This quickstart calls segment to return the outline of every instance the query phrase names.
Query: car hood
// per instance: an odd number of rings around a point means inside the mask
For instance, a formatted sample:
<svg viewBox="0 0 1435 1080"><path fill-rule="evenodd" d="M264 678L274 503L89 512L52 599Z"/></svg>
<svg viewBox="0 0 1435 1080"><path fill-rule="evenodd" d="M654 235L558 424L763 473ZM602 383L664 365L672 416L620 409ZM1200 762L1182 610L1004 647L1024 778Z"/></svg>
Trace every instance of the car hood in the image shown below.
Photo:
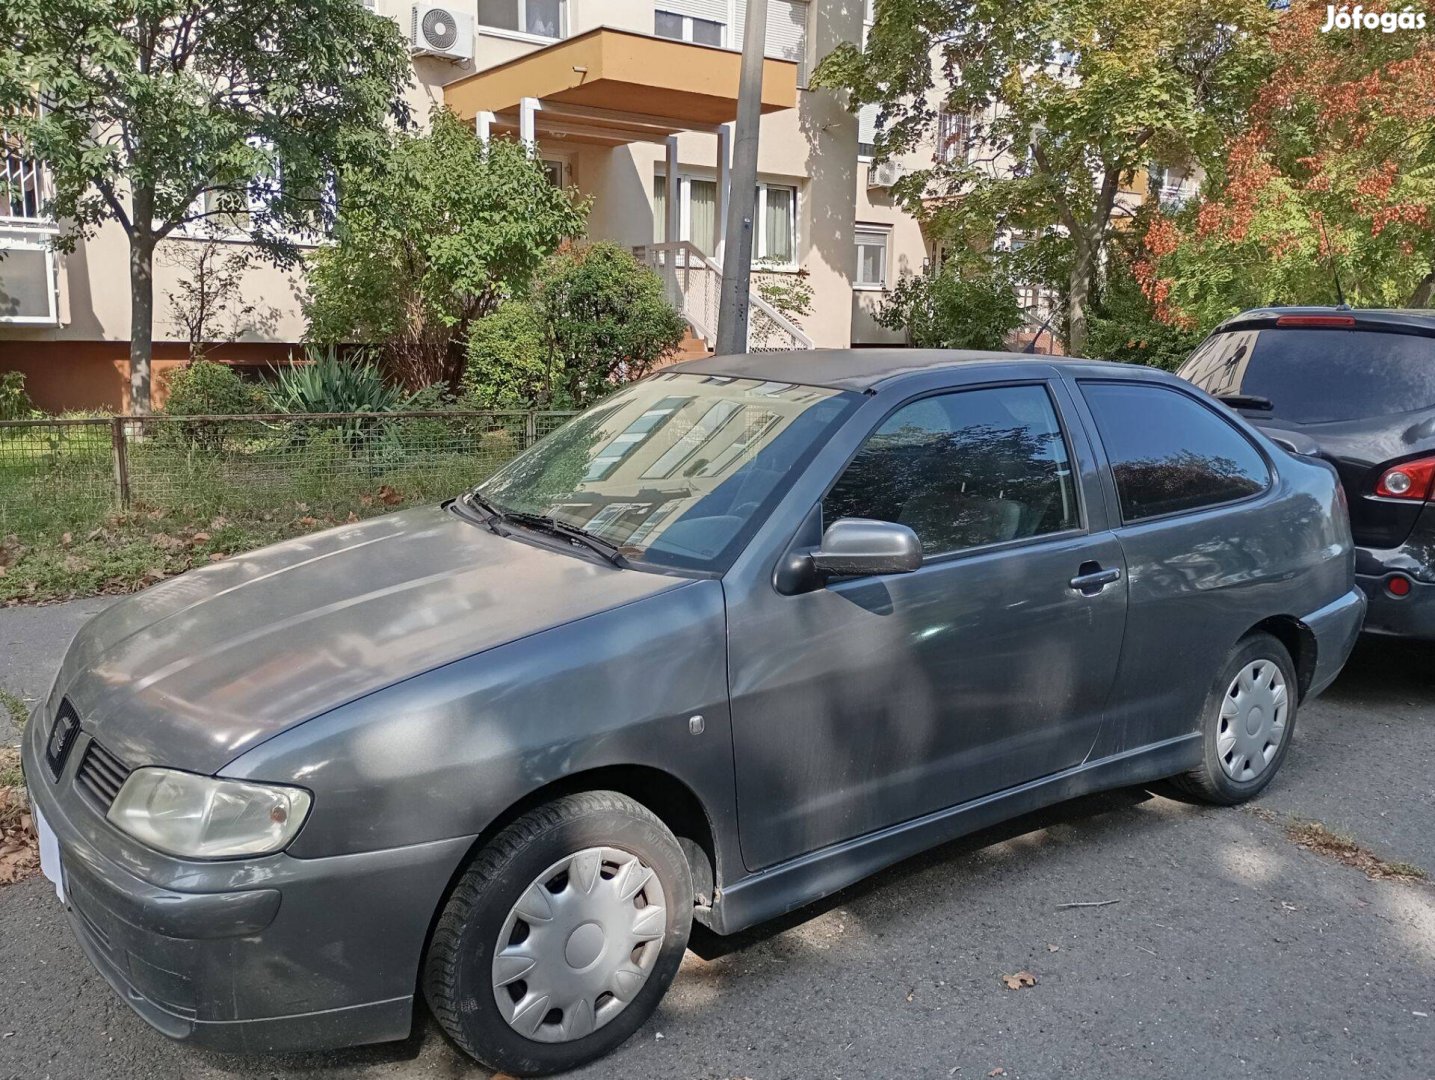
<svg viewBox="0 0 1435 1080"><path fill-rule="evenodd" d="M561 624L681 586L690 579L615 568L516 538L502 537L438 507L398 513L310 535L197 569L108 607L81 631L66 657L55 691L70 698L87 730L131 767L155 763L209 774L276 733L397 681Z"/></svg>

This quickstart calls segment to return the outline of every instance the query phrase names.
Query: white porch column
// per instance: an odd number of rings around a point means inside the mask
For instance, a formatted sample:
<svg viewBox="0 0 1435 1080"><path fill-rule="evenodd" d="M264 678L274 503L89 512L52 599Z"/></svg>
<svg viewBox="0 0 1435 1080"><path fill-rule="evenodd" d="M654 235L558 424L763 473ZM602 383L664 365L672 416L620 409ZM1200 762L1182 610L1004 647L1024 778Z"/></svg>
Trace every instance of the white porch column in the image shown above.
<svg viewBox="0 0 1435 1080"><path fill-rule="evenodd" d="M665 187L665 220L664 241L669 244L677 244L681 238L681 215L678 152L678 137L670 134L665 141L666 158ZM680 303L678 292L678 256L675 249L669 247L664 256L665 277L669 298L675 303Z"/></svg>
<svg viewBox="0 0 1435 1080"><path fill-rule="evenodd" d="M718 129L716 135L717 150L716 218L718 229L717 248L712 257L721 265L726 231L726 221L730 197L731 175L731 127L724 123Z"/></svg>
<svg viewBox="0 0 1435 1080"><path fill-rule="evenodd" d="M520 128L519 133L521 142L530 153L536 153L536 112L541 109L541 103L538 98L526 97L521 99L520 106Z"/></svg>
<svg viewBox="0 0 1435 1080"><path fill-rule="evenodd" d="M475 131L480 142L485 146L489 143L491 136L491 130L496 118L492 111L479 111L475 118Z"/></svg>

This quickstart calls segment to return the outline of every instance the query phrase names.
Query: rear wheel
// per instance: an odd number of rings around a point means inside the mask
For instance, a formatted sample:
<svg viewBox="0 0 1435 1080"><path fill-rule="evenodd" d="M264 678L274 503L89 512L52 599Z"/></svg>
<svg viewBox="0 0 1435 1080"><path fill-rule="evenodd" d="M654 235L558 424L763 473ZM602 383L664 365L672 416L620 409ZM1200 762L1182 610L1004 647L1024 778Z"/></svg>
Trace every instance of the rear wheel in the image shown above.
<svg viewBox="0 0 1435 1080"><path fill-rule="evenodd" d="M1203 764L1174 780L1179 787L1202 800L1221 805L1231 805L1252 798L1271 781L1284 759L1293 734L1298 702L1298 688L1293 663L1283 643L1267 633L1253 633L1240 641L1226 660L1208 696L1202 712Z"/></svg>
<svg viewBox="0 0 1435 1080"><path fill-rule="evenodd" d="M691 928L693 891L689 869L678 843L662 821L635 801L611 791L568 796L523 815L486 846L461 878L439 919L425 967L424 990L431 1007L448 1034L469 1054L493 1068L516 1075L544 1075L577 1067L615 1049L648 1019L677 972Z"/></svg>

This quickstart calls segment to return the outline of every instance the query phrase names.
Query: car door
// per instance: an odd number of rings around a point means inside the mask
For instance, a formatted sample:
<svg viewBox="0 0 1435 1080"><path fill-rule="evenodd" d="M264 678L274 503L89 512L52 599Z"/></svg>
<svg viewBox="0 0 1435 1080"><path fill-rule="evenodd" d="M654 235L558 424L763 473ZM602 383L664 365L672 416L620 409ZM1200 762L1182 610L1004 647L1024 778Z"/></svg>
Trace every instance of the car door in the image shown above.
<svg viewBox="0 0 1435 1080"><path fill-rule="evenodd" d="M1273 474L1267 457L1225 412L1177 386L1154 381L1082 380L1078 384L1109 465L1110 493L1121 510L1117 530L1129 573L1127 630L1118 677L1108 709L1108 722L1094 756L1114 754L1191 733L1220 664L1239 638L1270 613L1270 588L1308 560L1301 550L1309 525L1302 517L1322 510L1308 501L1272 498Z"/></svg>
<svg viewBox="0 0 1435 1080"><path fill-rule="evenodd" d="M1042 381L946 391L906 402L878 422L812 513L796 546L815 544L824 522L851 516L896 521L913 527L924 547L924 566L912 573L833 581L787 596L771 583L729 606L729 655L741 843L745 864L754 869L1059 771L1082 762L1097 736L1120 649L1126 590L1119 544L1107 529L1090 449L1062 424L1056 403L1065 394Z"/></svg>

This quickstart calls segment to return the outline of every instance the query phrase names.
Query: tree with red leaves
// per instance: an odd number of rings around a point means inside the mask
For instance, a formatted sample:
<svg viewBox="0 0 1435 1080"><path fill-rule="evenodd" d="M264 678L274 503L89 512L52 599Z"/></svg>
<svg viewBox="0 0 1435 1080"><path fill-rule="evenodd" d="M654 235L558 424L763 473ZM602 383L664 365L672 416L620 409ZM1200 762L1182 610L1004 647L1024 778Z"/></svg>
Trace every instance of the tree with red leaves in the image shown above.
<svg viewBox="0 0 1435 1080"><path fill-rule="evenodd" d="M1255 92L1245 122L1208 170L1205 198L1181 214L1156 216L1144 235L1145 252L1133 268L1159 319L1173 325L1206 329L1241 309L1268 304L1334 303L1337 277L1350 303L1367 306L1429 306L1435 291L1435 34L1427 30L1321 30L1327 20L1326 3L1297 0L1272 31L1272 71ZM1431 12L1431 0L1419 0L1398 10Z"/></svg>

